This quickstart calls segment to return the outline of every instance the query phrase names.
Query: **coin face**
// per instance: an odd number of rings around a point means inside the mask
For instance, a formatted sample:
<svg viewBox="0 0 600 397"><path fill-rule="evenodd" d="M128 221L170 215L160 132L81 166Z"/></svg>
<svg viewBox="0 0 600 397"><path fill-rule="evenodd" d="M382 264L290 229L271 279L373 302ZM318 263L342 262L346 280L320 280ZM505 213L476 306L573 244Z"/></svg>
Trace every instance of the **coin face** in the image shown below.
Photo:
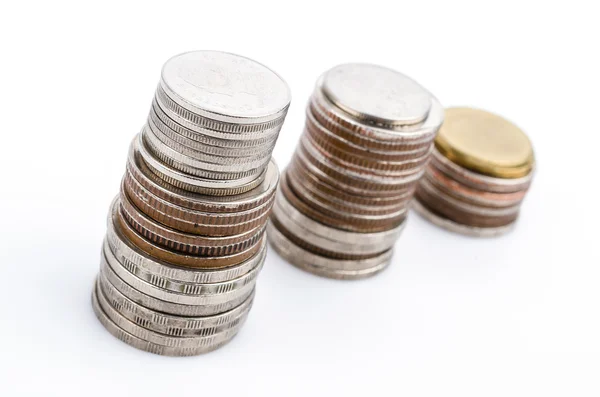
<svg viewBox="0 0 600 397"><path fill-rule="evenodd" d="M413 80L398 72L384 67L368 64L344 64L333 68L326 72L322 79L322 89L327 98L340 108L355 117L368 121L389 125L403 125L419 123L427 117L431 106L431 96L429 92Z"/></svg>
<svg viewBox="0 0 600 397"><path fill-rule="evenodd" d="M245 122L258 122L278 118L289 105L291 97L289 87L276 73L259 63L238 55L214 51L196 51L177 55L166 62L162 70L162 84L167 93L182 106L191 110L207 111L215 116L222 115L234 118L241 122L245 119L251 119Z"/></svg>
<svg viewBox="0 0 600 397"><path fill-rule="evenodd" d="M438 149L442 154L452 161L463 167L482 174L500 178L518 178L523 177L531 172L534 162L534 156L531 142L521 129L509 121L497 115L483 110L468 108L451 108L446 110L444 123L441 128L435 142Z"/></svg>

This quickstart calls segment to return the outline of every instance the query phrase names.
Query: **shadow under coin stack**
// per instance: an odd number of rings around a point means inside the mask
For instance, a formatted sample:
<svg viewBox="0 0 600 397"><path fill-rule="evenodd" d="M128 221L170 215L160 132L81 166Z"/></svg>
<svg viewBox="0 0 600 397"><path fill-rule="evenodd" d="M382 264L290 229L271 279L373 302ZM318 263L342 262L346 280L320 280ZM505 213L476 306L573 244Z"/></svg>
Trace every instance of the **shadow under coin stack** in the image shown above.
<svg viewBox="0 0 600 397"><path fill-rule="evenodd" d="M305 129L292 160L283 175L268 228L269 239L276 250L291 263L314 274L339 279L356 279L373 275L385 268L390 262L393 246L404 226L408 207L418 181L431 154L434 139L443 119L443 108L431 94L411 79L390 69L368 64L344 64L327 71L318 81L307 108Z"/></svg>
<svg viewBox="0 0 600 397"><path fill-rule="evenodd" d="M265 229L280 175L271 155L290 102L289 88L279 76L262 65L243 57L212 51L199 51L178 55L165 63L146 125L132 142L120 194L112 204L108 219L108 232L103 246L100 271L93 294L93 306L99 320L114 336L140 349L159 354L179 356L200 354L218 348L236 335L246 318L252 304L256 280L266 256Z"/></svg>
<svg viewBox="0 0 600 397"><path fill-rule="evenodd" d="M430 163L416 193L415 210L431 222L448 230L468 235L481 237L501 235L512 229L518 217L521 204L532 181L534 165L534 155L531 143L526 135L515 125L499 116L482 110L466 108L451 108L446 110L446 119L435 142L436 146Z"/></svg>

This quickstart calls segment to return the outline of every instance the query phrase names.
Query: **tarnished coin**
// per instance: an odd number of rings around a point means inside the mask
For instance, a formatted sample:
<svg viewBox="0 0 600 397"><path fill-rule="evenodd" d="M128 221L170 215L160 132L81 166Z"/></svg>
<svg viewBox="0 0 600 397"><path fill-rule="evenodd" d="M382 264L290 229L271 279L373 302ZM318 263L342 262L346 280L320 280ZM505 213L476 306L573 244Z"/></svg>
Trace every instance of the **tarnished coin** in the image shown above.
<svg viewBox="0 0 600 397"><path fill-rule="evenodd" d="M229 255L213 256L198 256L170 250L168 247L164 247L141 235L131 226L124 216L119 204L119 209L117 212L117 219L120 227L127 239L138 248L153 257L177 266L199 269L218 269L238 265L251 258L260 251L264 238L264 234L258 242L238 252Z"/></svg>
<svg viewBox="0 0 600 397"><path fill-rule="evenodd" d="M106 238L111 250L120 262L131 272L135 274L139 271L156 275L157 279L165 278L183 283L217 283L235 279L249 272L260 265L266 256L266 241L263 237L257 246L250 250L251 256L247 259L235 262L229 257L222 257L200 258L163 250L172 254L168 258L175 261L167 262L158 258L162 255L152 255L154 249L163 249L154 245L148 250L143 250L130 239L125 232L126 228L128 234L135 233L132 229L127 229L128 224L120 219L119 203L117 198L113 203L107 223L107 234ZM207 260L211 266L206 264Z"/></svg>
<svg viewBox="0 0 600 397"><path fill-rule="evenodd" d="M251 230L232 235L224 236L214 236L194 235L176 230L163 225L155 221L137 209L124 191L121 191L120 197L121 211L127 222L141 235L147 239L157 244L172 250L198 256L222 256L231 254L241 252L254 245L261 239L265 227L261 225Z"/></svg>
<svg viewBox="0 0 600 397"><path fill-rule="evenodd" d="M181 207L160 198L147 190L132 177L127 172L122 183L122 188L135 206L148 216L165 225L186 233L204 235L227 236L247 231L259 226L265 222L273 202L274 197L260 206L249 210L232 213L214 213L202 212Z"/></svg>

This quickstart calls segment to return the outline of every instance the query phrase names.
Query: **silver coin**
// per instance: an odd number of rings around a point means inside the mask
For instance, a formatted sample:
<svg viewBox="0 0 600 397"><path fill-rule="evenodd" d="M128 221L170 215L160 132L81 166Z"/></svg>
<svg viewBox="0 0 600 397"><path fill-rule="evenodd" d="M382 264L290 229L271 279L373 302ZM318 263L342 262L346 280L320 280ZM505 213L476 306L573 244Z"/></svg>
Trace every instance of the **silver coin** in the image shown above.
<svg viewBox="0 0 600 397"><path fill-rule="evenodd" d="M259 63L241 56L217 51L194 51L175 56L168 60L163 67L161 75L161 86L172 99L182 107L205 117L226 122L245 124L259 123L276 119L282 116L288 108L291 98L289 87L276 73Z"/></svg>
<svg viewBox="0 0 600 397"><path fill-rule="evenodd" d="M421 204L418 200L413 200L412 207L422 217L435 225L451 232L457 233L473 237L494 237L503 235L509 232L514 228L516 221L504 226L496 227L477 227L460 224L438 215L434 213Z"/></svg>
<svg viewBox="0 0 600 397"><path fill-rule="evenodd" d="M159 159L155 157L147 147L141 133L137 135L135 147L146 165L158 176L166 182L180 188L201 194L212 195L233 195L245 192L252 189L261 184L264 179L264 173L257 176L253 175L243 178L233 180L200 178L175 169L164 163Z"/></svg>
<svg viewBox="0 0 600 397"><path fill-rule="evenodd" d="M192 149L208 154L226 157L245 156L260 156L265 150L265 148L273 147L278 137L279 131L277 131L268 139L252 141L244 141L220 139L192 132L179 125L173 121L165 122L167 115L159 116L160 111L153 105L149 114L147 121L150 126L164 135L181 144Z"/></svg>
<svg viewBox="0 0 600 397"><path fill-rule="evenodd" d="M298 246L285 237L270 221L267 227L269 240L274 250L290 263L304 270L317 275L330 278L351 280L366 278L374 275L385 269L390 263L392 255L391 249L371 258L356 260L348 260L334 259L321 256L308 251Z"/></svg>
<svg viewBox="0 0 600 397"><path fill-rule="evenodd" d="M416 124L426 119L431 107L431 94L412 79L396 71L378 65L354 63L336 66L325 73L322 79L322 89L325 94L334 104L355 117L363 120L386 125L393 125Z"/></svg>
<svg viewBox="0 0 600 397"><path fill-rule="evenodd" d="M146 125L142 131L142 139L154 156L164 163L175 169L193 176L210 180L225 180L236 181L241 180L254 179L263 172L270 159L268 157L259 160L259 164L255 167L251 164L227 165L213 164L203 161L199 161L173 149L161 142L150 130Z"/></svg>
<svg viewBox="0 0 600 397"><path fill-rule="evenodd" d="M119 315L116 311L106 312L105 308L109 310L111 306L108 304L103 307L100 301L101 292L97 292L95 288L92 295L92 304L95 314L108 331L119 339L139 349L160 355L185 356L201 354L211 351L225 344L235 336L243 324L243 321L237 326L223 333L212 336L200 338L178 338L162 335L145 329Z"/></svg>
<svg viewBox="0 0 600 397"><path fill-rule="evenodd" d="M242 304L227 312L212 316L196 317L183 317L170 315L146 308L134 302L121 293L103 277L98 277L97 282L97 289L102 292L111 305L122 315L131 321L142 327L152 331L171 336L207 336L217 334L237 325L243 317L247 315L253 303L254 293L249 296Z"/></svg>
<svg viewBox="0 0 600 397"><path fill-rule="evenodd" d="M257 274L260 270L260 267L255 269L235 280L234 283L227 282L214 284L203 284L208 294L189 294L178 292L157 286L133 274L121 263L117 259L105 243L102 260L104 266L109 266L116 275L132 287L145 294L161 300L167 302L184 305L212 305L223 304L239 298L242 296L248 296L249 292L254 289ZM201 292L191 286L192 292Z"/></svg>
<svg viewBox="0 0 600 397"><path fill-rule="evenodd" d="M328 251L352 255L374 255L390 249L393 245L405 227L405 222L398 226L384 232L366 233L351 232L327 226L308 217L299 211L286 199L284 194L277 194L276 201L273 210L273 215L279 219L290 232L312 245Z"/></svg>
<svg viewBox="0 0 600 397"><path fill-rule="evenodd" d="M208 145L191 140L172 132L167 135L163 131L167 128L159 128L150 117L147 123L147 130L157 137L161 142L177 152L201 162L220 165L231 165L238 163L247 167L249 163L257 162L266 158L270 158L274 143L267 145L263 145L253 148L254 152L248 155L243 152L244 148L220 148ZM221 151L217 153L206 153L206 151L216 152L215 148Z"/></svg>
<svg viewBox="0 0 600 397"><path fill-rule="evenodd" d="M272 196L277 186L279 179L278 167L273 159L271 159L261 183L253 189L244 193L234 195L220 196L214 196L202 195L178 188L174 186L170 186L151 172L145 172L146 165L142 160L136 148L137 141L134 140L130 148L127 166L128 171L139 181L151 186L151 190L159 197L180 206L191 209L200 211L221 212L228 213L253 208L263 203Z"/></svg>
<svg viewBox="0 0 600 397"><path fill-rule="evenodd" d="M141 292L120 278L106 262L103 254L100 266L100 275L105 278L124 295L138 304L157 311L173 315L194 317L214 315L228 311L238 306L250 296L252 292L251 290L246 294L225 303L213 304L195 305L179 304L162 300Z"/></svg>
<svg viewBox="0 0 600 397"><path fill-rule="evenodd" d="M310 100L311 110L317 112L321 118L328 120L328 124L342 130L346 130L359 136L363 140L387 147L394 148L399 146L427 144L431 143L435 137L444 119L444 109L440 102L434 97L431 97L431 107L425 120L420 123L403 125L388 126L366 123L341 110L327 98L320 88L320 84L318 81L317 88L313 93Z"/></svg>
<svg viewBox="0 0 600 397"><path fill-rule="evenodd" d="M126 260L122 261L114 253L111 249L107 240L105 238L104 247L104 253L110 265L114 264L113 271L120 266L129 272L133 276L157 288L160 292L156 293L153 289L149 288L146 290L138 288L141 291L164 300L179 303L193 304L194 299L187 299L186 296L199 298L203 297L207 298L212 296L232 293L237 290L243 288L247 285L255 282L256 278L262 267L264 261L259 261L256 267L252 269L247 273L235 279L225 281L217 283L186 283L175 280L169 279L147 271L143 268L133 263ZM126 281L132 278L122 276L121 269L118 269L117 274ZM175 293L175 299L171 298L171 293Z"/></svg>

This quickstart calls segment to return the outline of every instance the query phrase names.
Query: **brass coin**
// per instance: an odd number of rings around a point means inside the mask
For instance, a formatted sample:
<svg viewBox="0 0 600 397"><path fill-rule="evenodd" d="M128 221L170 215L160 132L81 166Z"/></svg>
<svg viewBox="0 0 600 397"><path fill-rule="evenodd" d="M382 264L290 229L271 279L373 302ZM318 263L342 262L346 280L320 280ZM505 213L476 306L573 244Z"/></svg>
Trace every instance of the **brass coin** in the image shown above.
<svg viewBox="0 0 600 397"><path fill-rule="evenodd" d="M435 141L438 150L452 161L470 170L494 177L501 178L517 178L522 177L530 173L534 164L533 148L529 139L522 130L512 123L501 117L483 110L468 108L451 108L446 110L444 122Z"/></svg>

